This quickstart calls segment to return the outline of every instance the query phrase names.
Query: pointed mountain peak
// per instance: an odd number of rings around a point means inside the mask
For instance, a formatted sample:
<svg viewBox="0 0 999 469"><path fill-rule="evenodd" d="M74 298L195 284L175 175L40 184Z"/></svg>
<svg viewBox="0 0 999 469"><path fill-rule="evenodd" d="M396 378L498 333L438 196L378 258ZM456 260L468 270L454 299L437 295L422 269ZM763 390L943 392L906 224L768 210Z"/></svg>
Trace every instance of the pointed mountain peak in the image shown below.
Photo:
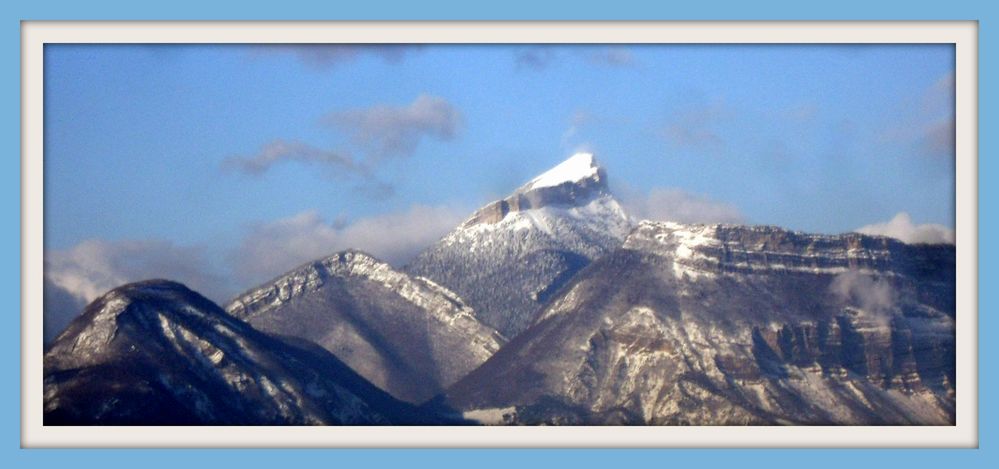
<svg viewBox="0 0 999 469"><path fill-rule="evenodd" d="M581 207L590 203L597 197L610 197L608 190L606 173L597 163L592 153L576 153L576 154L542 174L529 181L504 199L493 202L481 208L459 227L466 228L481 224L493 224L503 220L508 214L551 206L566 207Z"/></svg>
<svg viewBox="0 0 999 469"><path fill-rule="evenodd" d="M111 290L89 304L84 310L57 338L47 355L47 360L53 363L73 362L79 364L89 363L102 359L108 354L115 353L120 330L124 327L134 334L156 334L164 324L211 321L229 324L235 321L210 301L182 284L172 281L155 279L126 284Z"/></svg>
<svg viewBox="0 0 999 469"><path fill-rule="evenodd" d="M581 152L575 154L566 160L549 170L528 182L523 188L527 190L537 189L547 187L556 187L566 183L575 183L589 179L601 180L601 176L602 168L599 167L593 154L585 152Z"/></svg>

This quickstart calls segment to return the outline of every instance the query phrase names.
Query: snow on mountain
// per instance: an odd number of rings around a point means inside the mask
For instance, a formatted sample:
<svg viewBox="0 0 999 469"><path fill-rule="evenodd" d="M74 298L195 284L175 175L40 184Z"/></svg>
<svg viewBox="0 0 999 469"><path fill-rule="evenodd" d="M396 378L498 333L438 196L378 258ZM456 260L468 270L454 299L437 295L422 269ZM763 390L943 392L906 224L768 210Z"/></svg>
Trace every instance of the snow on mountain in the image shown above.
<svg viewBox="0 0 999 469"><path fill-rule="evenodd" d="M410 276L360 251L345 251L307 264L235 298L226 308L228 312L263 331L312 341L325 348L373 383L400 399L414 403L428 399L475 368L499 349L506 340L493 329L480 323L472 309L448 289L426 278Z"/></svg>
<svg viewBox="0 0 999 469"><path fill-rule="evenodd" d="M674 425L817 424L953 424L955 416L955 246L907 243L854 233L832 236L801 233L775 227L633 221L609 191L606 174L591 153L579 153L479 210L400 271L364 253L348 250L304 265L235 298L224 310L178 283L153 281L122 286L97 300L59 336L45 358L45 424L431 424L465 418L488 424L665 424Z"/></svg>
<svg viewBox="0 0 999 469"><path fill-rule="evenodd" d="M599 178L598 168L593 154L589 153L576 153L568 159L551 169L533 179L524 186L527 190L548 187L555 187L564 183L574 183L588 179Z"/></svg>
<svg viewBox="0 0 999 469"><path fill-rule="evenodd" d="M453 290L472 306L480 320L512 338L525 329L534 321L541 305L581 268L618 246L632 227L632 221L608 190L606 174L591 154L579 153L530 181L505 198L491 203L478 210L456 229L419 255L405 270L410 273L428 278Z"/></svg>
<svg viewBox="0 0 999 469"><path fill-rule="evenodd" d="M447 390L444 402L485 423L550 424L667 424L720 425L769 424L953 424L955 377L955 253L953 245L908 245L891 239L852 234L830 236L799 233L778 228L642 222L619 248L584 268L548 303L539 320L472 373Z"/></svg>
<svg viewBox="0 0 999 469"><path fill-rule="evenodd" d="M200 295L179 284L166 281L147 281L118 287L93 302L56 340L44 359L44 420L46 425L189 425L386 424L441 421L395 399L372 385L326 351L312 344L285 340L260 333Z"/></svg>

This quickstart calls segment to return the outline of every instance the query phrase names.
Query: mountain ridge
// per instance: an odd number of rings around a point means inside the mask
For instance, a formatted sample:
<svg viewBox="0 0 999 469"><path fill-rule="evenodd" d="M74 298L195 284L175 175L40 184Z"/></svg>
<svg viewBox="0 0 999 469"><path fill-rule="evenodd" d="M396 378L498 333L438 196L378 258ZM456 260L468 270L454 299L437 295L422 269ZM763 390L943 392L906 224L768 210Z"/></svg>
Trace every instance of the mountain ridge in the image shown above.
<svg viewBox="0 0 999 469"><path fill-rule="evenodd" d="M585 267L545 308L538 320L485 363L446 391L441 400L470 416L504 414L502 423L529 424L954 424L954 247L945 245L908 245L894 240L857 234L810 235L765 227L678 224L645 221L636 228L620 248ZM877 297L866 297L864 290L894 293ZM501 387L487 385L496 382L511 383Z"/></svg>
<svg viewBox="0 0 999 469"><path fill-rule="evenodd" d="M264 331L306 339L323 346L366 378L402 400L417 404L429 398L491 356L507 340L500 334L479 322L473 310L457 295L431 280L397 271L384 262L359 250L347 250L311 262L237 296L225 307L229 313Z"/></svg>
<svg viewBox="0 0 999 469"><path fill-rule="evenodd" d="M123 285L97 299L61 334L45 356L45 388L44 420L46 425L189 425L193 424L314 425L377 425L445 421L390 397L320 347L313 344L266 335L231 316L209 300L178 283L159 279Z"/></svg>

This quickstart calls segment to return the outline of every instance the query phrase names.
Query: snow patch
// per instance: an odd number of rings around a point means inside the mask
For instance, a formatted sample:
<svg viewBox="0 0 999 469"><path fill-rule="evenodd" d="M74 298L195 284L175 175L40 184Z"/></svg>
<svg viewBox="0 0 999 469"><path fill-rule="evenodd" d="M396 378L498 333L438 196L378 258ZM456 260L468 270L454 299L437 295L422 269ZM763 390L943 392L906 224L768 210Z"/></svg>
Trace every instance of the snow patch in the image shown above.
<svg viewBox="0 0 999 469"><path fill-rule="evenodd" d="M535 232L556 239L569 235L573 232L588 232L605 233L616 239L623 240L632 228L632 221L615 198L605 195L595 198L585 205L573 207L544 206L540 208L508 213L501 221L491 224L482 223L453 231L442 240L443 246L465 245L470 252L488 249L502 233Z"/></svg>
<svg viewBox="0 0 999 469"><path fill-rule="evenodd" d="M530 181L525 187L527 190L545 187L554 187L567 182L575 182L596 176L598 171L593 154L589 153L576 153L571 157L553 168Z"/></svg>
<svg viewBox="0 0 999 469"><path fill-rule="evenodd" d="M72 353L99 353L110 344L117 334L117 316L129 306L129 300L119 295L115 295L109 299L101 310L93 318L90 325L80 333L73 344Z"/></svg>

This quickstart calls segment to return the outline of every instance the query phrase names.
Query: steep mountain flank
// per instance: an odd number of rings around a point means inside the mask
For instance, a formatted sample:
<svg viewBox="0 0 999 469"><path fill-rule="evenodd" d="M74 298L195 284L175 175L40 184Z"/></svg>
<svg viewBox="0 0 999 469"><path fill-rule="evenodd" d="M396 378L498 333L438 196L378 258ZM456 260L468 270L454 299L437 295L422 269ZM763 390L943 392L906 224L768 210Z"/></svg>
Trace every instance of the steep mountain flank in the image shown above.
<svg viewBox="0 0 999 469"><path fill-rule="evenodd" d="M952 245L908 245L891 239L854 234L834 236L810 235L775 228L642 222L617 250L586 267L547 306L538 321L478 369L449 389L443 401L489 423L660 424L953 424L955 377L955 251Z"/></svg>
<svg viewBox="0 0 999 469"><path fill-rule="evenodd" d="M400 399L414 403L422 402L456 381L483 362L505 343L505 339L493 329L480 323L471 309L455 294L429 280L395 271L389 265L361 252L347 251L305 265L236 298L225 309L262 331L309 340L325 348L373 383Z"/></svg>

